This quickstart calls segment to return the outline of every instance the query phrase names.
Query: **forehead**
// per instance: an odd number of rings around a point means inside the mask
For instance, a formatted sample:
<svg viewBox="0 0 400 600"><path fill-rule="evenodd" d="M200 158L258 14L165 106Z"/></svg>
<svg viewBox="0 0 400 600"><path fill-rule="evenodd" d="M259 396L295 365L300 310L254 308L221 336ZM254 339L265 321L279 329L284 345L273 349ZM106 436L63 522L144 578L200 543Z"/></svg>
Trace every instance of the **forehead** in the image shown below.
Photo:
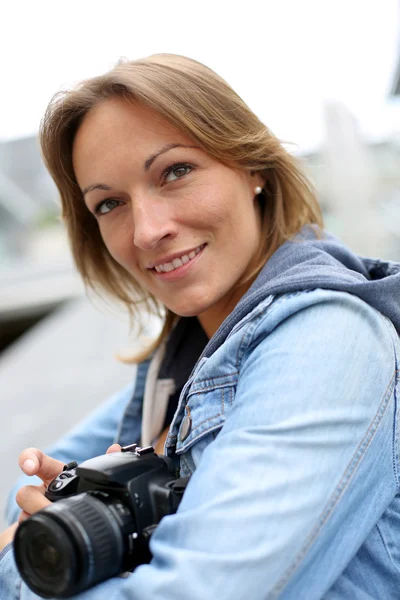
<svg viewBox="0 0 400 600"><path fill-rule="evenodd" d="M78 130L73 143L72 154L73 167L78 184L83 188L95 181L102 181L105 176L115 181L120 177L122 172L132 172L133 167L142 170L144 163L161 149L170 144L193 145L193 141L155 111L141 105L131 103L121 98L112 98L102 102L88 112L85 116Z"/></svg>
<svg viewBox="0 0 400 600"><path fill-rule="evenodd" d="M101 102L86 114L78 130L74 141L73 154L85 148L91 153L101 143L116 143L120 146L136 144L138 150L152 144L175 141L180 142L188 142L192 140L154 110L137 103L130 102L122 98L116 97Z"/></svg>

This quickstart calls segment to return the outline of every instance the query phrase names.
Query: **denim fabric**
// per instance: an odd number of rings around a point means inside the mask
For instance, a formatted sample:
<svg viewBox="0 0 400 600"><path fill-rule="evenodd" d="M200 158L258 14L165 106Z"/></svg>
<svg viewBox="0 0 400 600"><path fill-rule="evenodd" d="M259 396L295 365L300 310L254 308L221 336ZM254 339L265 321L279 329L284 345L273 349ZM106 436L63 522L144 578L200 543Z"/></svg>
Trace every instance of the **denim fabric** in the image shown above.
<svg viewBox="0 0 400 600"><path fill-rule="evenodd" d="M234 326L261 302L270 295L280 295L300 291L313 290L319 288L347 292L358 297L390 319L400 335L400 263L391 262L357 256L347 248L335 237L314 227L306 226L293 240L289 240L280 246L267 262L252 285L207 344L202 356L206 357L211 356L224 341Z"/></svg>
<svg viewBox="0 0 400 600"><path fill-rule="evenodd" d="M343 292L317 289L266 297L231 328L221 345L210 355L204 354L184 388L166 444L165 453L180 461L182 475L193 475L177 513L163 519L151 540L152 563L140 566L127 579L113 578L77 596L83 600L215 600L261 600L277 598L284 600L354 600L395 598L400 596L400 512L397 413L399 338L391 321L356 296ZM106 406L92 421L87 421L76 438L72 436L55 448L55 454L64 460L76 458L75 438L82 449L97 429L96 418L108 440L114 438L130 394L126 391ZM0 562L0 589L2 598L32 600L37 597L22 583L20 595L12 551L7 553ZM182 416L190 416L192 426L186 438L182 429Z"/></svg>

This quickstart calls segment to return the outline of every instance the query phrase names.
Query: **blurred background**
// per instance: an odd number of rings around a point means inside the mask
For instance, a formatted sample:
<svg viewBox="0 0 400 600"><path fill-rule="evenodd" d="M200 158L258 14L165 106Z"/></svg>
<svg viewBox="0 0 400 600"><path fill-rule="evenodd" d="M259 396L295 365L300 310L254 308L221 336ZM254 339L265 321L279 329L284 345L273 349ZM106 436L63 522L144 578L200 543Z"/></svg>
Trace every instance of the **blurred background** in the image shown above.
<svg viewBox="0 0 400 600"><path fill-rule="evenodd" d="M226 2L168 3L155 0L150 4L119 0L109 3L70 0L67 4L44 0L15 0L0 5L2 33L0 40L2 91L0 98L0 433L3 475L0 485L0 507L17 472L17 455L26 446L46 447L107 396L132 379L134 368L115 361L117 351L137 344L135 332L129 332L127 317L114 307L103 307L88 301L72 263L63 226L60 221L57 192L42 163L37 138L39 123L52 94L82 79L105 72L122 56L133 59L159 52L180 53L204 62L224 77L277 136L301 159L317 189L327 228L360 254L400 260L400 8L398 0L303 0ZM153 335L159 324L149 319L145 333Z"/></svg>

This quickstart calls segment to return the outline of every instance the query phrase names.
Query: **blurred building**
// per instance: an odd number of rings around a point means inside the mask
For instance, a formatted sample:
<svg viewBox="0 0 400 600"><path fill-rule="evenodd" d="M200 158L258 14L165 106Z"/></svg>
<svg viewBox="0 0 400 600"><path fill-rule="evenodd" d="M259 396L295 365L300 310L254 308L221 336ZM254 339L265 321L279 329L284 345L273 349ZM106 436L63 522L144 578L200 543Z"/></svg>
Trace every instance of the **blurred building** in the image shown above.
<svg viewBox="0 0 400 600"><path fill-rule="evenodd" d="M360 131L356 120L347 107L340 103L327 103L324 110L325 138L320 148L314 152L302 155L306 168L317 190L324 214L327 229L334 233L359 254L395 259L400 259L400 139L394 136L390 139L367 143Z"/></svg>
<svg viewBox="0 0 400 600"><path fill-rule="evenodd" d="M32 228L41 217L46 214L54 214L56 210L56 194L55 187L45 168L41 158L37 137L32 136L15 140L0 142L0 245L2 262L6 260L6 255L23 255L27 250L27 246Z"/></svg>
<svg viewBox="0 0 400 600"><path fill-rule="evenodd" d="M0 350L11 342L28 328L66 300L81 294L82 287L73 267L63 228L58 219L59 210L56 189L42 162L37 137L33 136L0 143Z"/></svg>
<svg viewBox="0 0 400 600"><path fill-rule="evenodd" d="M399 53L397 65L395 73L393 79L392 88L391 86L390 95L393 96L400 96L400 50Z"/></svg>
<svg viewBox="0 0 400 600"><path fill-rule="evenodd" d="M56 189L44 166L41 156L37 136L32 136L24 138L0 142L0 267L13 262L13 257L30 260L30 246L32 238L41 221L54 218L58 212Z"/></svg>

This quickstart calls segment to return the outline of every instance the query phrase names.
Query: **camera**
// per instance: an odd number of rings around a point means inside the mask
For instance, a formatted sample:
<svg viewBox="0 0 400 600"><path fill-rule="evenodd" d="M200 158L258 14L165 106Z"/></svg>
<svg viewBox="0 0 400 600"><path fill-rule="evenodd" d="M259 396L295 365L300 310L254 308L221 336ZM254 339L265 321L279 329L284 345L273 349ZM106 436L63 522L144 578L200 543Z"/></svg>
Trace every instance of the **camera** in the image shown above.
<svg viewBox="0 0 400 600"><path fill-rule="evenodd" d="M189 478L179 479L173 461L165 456L157 455L151 446L143 448L133 444L116 452L96 457L77 465L76 461L65 466L63 471L49 485L45 495L54 503L25 520L18 528L14 542L15 560L22 578L31 590L43 598L68 598L106 579L133 570L137 565L151 561L149 539L163 516L175 514Z"/></svg>

